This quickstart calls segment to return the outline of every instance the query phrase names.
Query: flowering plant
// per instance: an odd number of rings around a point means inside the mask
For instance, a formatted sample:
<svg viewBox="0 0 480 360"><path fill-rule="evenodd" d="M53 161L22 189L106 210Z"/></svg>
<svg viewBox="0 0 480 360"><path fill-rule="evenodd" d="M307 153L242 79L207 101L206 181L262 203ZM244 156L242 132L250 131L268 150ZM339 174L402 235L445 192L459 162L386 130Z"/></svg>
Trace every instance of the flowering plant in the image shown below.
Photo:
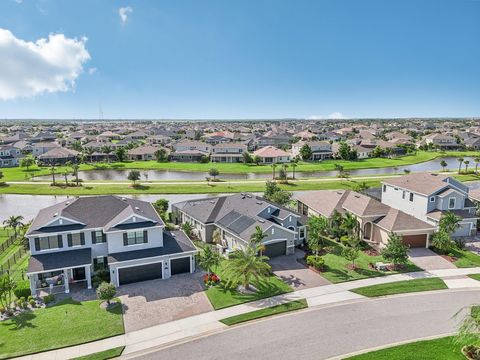
<svg viewBox="0 0 480 360"><path fill-rule="evenodd" d="M208 274L204 275L203 280L205 284L205 285L209 286L213 286L214 285L220 281L220 279L216 274L212 273L210 275Z"/></svg>

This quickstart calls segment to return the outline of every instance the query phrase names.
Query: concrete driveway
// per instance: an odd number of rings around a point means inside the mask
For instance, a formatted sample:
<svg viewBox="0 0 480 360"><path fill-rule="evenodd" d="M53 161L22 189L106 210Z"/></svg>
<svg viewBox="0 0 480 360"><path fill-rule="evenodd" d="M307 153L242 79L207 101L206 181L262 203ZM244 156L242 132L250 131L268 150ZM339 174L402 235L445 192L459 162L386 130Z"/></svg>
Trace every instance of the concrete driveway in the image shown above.
<svg viewBox="0 0 480 360"><path fill-rule="evenodd" d="M297 261L297 258L303 257L303 252L298 250L297 250L294 255L290 255L275 257L269 260L269 262L275 275L282 279L286 283L296 290L320 286L329 284L331 283L315 272L306 267Z"/></svg>
<svg viewBox="0 0 480 360"><path fill-rule="evenodd" d="M124 317L125 331L129 332L195 315L213 310L211 305L203 290L202 283L202 278L203 272L200 271L193 274L181 274L173 276L169 279L165 280L154 280L135 283L124 285L118 288L117 294L124 305Z"/></svg>
<svg viewBox="0 0 480 360"><path fill-rule="evenodd" d="M446 260L431 250L426 248L413 248L409 250L409 259L417 266L427 271L431 270L448 269L455 269L456 267L454 264Z"/></svg>

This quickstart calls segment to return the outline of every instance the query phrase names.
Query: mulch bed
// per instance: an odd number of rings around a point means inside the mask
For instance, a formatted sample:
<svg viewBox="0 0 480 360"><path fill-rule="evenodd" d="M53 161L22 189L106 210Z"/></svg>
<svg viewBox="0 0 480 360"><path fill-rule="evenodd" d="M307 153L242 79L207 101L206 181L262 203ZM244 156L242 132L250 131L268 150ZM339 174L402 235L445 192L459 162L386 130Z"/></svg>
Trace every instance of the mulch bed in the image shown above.
<svg viewBox="0 0 480 360"><path fill-rule="evenodd" d="M443 258L448 261L453 263L459 259L453 256L445 255L439 255Z"/></svg>
<svg viewBox="0 0 480 360"><path fill-rule="evenodd" d="M363 250L364 253L369 256L378 256L380 255L378 251L374 249L370 248L371 249L367 249Z"/></svg>

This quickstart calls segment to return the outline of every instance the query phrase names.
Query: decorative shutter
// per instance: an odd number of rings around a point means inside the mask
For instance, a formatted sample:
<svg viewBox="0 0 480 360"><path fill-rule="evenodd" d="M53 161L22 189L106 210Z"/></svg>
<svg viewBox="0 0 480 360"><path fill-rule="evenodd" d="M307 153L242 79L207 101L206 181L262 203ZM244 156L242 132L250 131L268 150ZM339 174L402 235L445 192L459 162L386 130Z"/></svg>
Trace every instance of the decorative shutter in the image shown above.
<svg viewBox="0 0 480 360"><path fill-rule="evenodd" d="M127 233L123 233L123 240L124 246L127 246L128 244Z"/></svg>
<svg viewBox="0 0 480 360"><path fill-rule="evenodd" d="M93 258L94 271L97 267L98 263L98 262L97 258Z"/></svg>
<svg viewBox="0 0 480 360"><path fill-rule="evenodd" d="M95 233L95 231L92 231L91 234L92 244L96 244L97 243Z"/></svg>
<svg viewBox="0 0 480 360"><path fill-rule="evenodd" d="M108 257L106 256L104 256L104 261L105 269L107 267L108 261Z"/></svg>
<svg viewBox="0 0 480 360"><path fill-rule="evenodd" d="M72 245L72 234L67 234L68 247L72 247L73 243Z"/></svg>
<svg viewBox="0 0 480 360"><path fill-rule="evenodd" d="M40 246L39 239L37 236L35 239L34 237L35 247L35 251L39 251L40 250Z"/></svg>
<svg viewBox="0 0 480 360"><path fill-rule="evenodd" d="M148 231L146 230L144 230L144 243L148 243Z"/></svg>
<svg viewBox="0 0 480 360"><path fill-rule="evenodd" d="M63 246L63 242L62 235L57 235L58 242L59 244L59 248L62 248Z"/></svg>
<svg viewBox="0 0 480 360"><path fill-rule="evenodd" d="M105 233L102 233L102 242L106 243L107 242L106 235Z"/></svg>
<svg viewBox="0 0 480 360"><path fill-rule="evenodd" d="M84 233L80 233L80 239L82 247L84 244L85 246L85 235Z"/></svg>

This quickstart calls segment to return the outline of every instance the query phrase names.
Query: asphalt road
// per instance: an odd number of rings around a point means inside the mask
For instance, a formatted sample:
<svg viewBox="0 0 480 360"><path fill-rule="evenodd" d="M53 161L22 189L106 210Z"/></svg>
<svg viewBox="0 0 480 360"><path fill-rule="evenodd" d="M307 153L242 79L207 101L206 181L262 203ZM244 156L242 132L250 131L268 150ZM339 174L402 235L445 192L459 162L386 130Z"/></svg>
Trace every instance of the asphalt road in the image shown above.
<svg viewBox="0 0 480 360"><path fill-rule="evenodd" d="M136 359L148 360L159 359L193 359L198 360L227 359L231 360L260 359L326 359L336 356L397 342L450 333L454 331L460 318L452 318L461 308L480 302L480 290L470 290L415 294L377 299L322 308L315 308L305 311L254 322L246 325L234 327L226 331L137 356Z"/></svg>

